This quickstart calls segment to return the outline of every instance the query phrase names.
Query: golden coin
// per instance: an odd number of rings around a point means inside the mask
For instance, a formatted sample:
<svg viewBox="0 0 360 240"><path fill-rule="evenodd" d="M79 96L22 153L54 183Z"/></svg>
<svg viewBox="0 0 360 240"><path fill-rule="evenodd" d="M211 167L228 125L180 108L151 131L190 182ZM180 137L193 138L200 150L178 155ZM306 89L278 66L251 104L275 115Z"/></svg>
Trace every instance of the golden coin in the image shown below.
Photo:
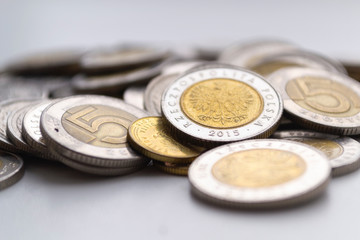
<svg viewBox="0 0 360 240"><path fill-rule="evenodd" d="M305 171L306 165L302 158L298 155L288 151L277 150L273 149L255 149L251 150L243 151L231 154L224 157L214 164L212 169L212 173L216 179L223 183L239 187L259 188L272 186L282 184L290 181L302 175Z"/></svg>
<svg viewBox="0 0 360 240"><path fill-rule="evenodd" d="M308 76L303 76L289 81L286 86L286 92L293 101L302 107L310 111L321 114L325 114L332 117L348 117L356 115L360 112L360 97L350 88L338 82L333 81L330 79Z"/></svg>
<svg viewBox="0 0 360 240"><path fill-rule="evenodd" d="M111 148L119 148L124 147L127 143L127 130L131 123L138 118L129 113L116 108L103 105L82 105L71 108L64 113L61 120L64 129L73 137L82 142L95 146Z"/></svg>
<svg viewBox="0 0 360 240"><path fill-rule="evenodd" d="M343 149L341 145L334 141L326 139L311 139L307 138L299 139L294 138L296 139L291 139L293 140L307 144L312 146L323 152L330 160L334 159L338 157L343 153Z"/></svg>
<svg viewBox="0 0 360 240"><path fill-rule="evenodd" d="M129 142L133 148L150 158L160 161L175 163L189 163L199 155L200 151L187 147L173 139L173 137L167 132L164 124L161 117L147 117L136 120L129 128L128 134L129 138Z"/></svg>
<svg viewBox="0 0 360 240"><path fill-rule="evenodd" d="M257 91L246 83L229 79L211 79L196 83L190 87L182 94L180 102L182 111L192 120L204 126L215 128L220 128L224 129L240 127L249 123L258 118L263 110L263 99Z"/></svg>
<svg viewBox="0 0 360 240"><path fill-rule="evenodd" d="M189 165L190 164L176 164L163 162L157 161L153 161L155 167L156 167L162 171L170 174L177 175L186 176L188 175Z"/></svg>

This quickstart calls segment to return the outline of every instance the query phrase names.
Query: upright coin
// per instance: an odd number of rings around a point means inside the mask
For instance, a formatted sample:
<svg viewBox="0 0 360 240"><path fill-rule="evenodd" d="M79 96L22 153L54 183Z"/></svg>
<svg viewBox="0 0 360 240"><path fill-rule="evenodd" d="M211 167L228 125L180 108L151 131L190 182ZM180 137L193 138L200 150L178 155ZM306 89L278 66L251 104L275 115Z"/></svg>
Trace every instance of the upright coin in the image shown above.
<svg viewBox="0 0 360 240"><path fill-rule="evenodd" d="M332 169L332 176L338 176L354 171L360 167L360 143L353 139L349 137L340 137L333 135L315 132L305 131L299 131L279 131L274 133L272 137L278 138L292 140L304 143L314 147L318 149L324 153L328 158L330 162Z"/></svg>
<svg viewBox="0 0 360 240"><path fill-rule="evenodd" d="M50 160L54 159L52 155L45 144L44 140L41 133L40 126L40 118L43 110L53 102L52 100L45 100L40 103L36 105L31 107L26 113L23 118L22 131L22 135L26 143L34 149L35 149L39 152L39 156L45 159Z"/></svg>
<svg viewBox="0 0 360 240"><path fill-rule="evenodd" d="M195 144L206 147L252 138L268 137L276 128L279 122L283 109L281 97L269 83L259 76L247 70L228 65L220 64L207 64L193 69L176 80L164 93L162 97L162 112L170 128L177 136Z"/></svg>
<svg viewBox="0 0 360 240"><path fill-rule="evenodd" d="M126 89L123 95L123 98L126 103L133 105L141 109L144 109L144 98L145 86L143 85L133 85L135 86L131 86Z"/></svg>
<svg viewBox="0 0 360 240"><path fill-rule="evenodd" d="M12 185L21 179L24 173L24 168L23 161L19 156L9 153L1 151L0 152L0 190L10 186Z"/></svg>
<svg viewBox="0 0 360 240"><path fill-rule="evenodd" d="M321 70L298 68L289 68L278 70L267 78L278 90L284 100L284 108L288 114L288 117L293 121L304 127L317 131L330 133L340 135L353 135L360 134L360 84L356 81L344 75Z"/></svg>
<svg viewBox="0 0 360 240"><path fill-rule="evenodd" d="M189 172L189 179L195 194L203 199L226 205L244 207L259 208L282 207L299 203L310 199L318 195L325 190L330 177L330 166L326 156L319 151L307 145L293 141L268 139L261 139L238 142L218 147L203 154L194 161L190 167Z"/></svg>
<svg viewBox="0 0 360 240"><path fill-rule="evenodd" d="M15 110L19 109L28 105L32 100L8 100L10 101L5 101L0 103L0 148L9 151L14 152L18 151L18 149L9 139L6 132L7 126L7 121L10 114Z"/></svg>
<svg viewBox="0 0 360 240"><path fill-rule="evenodd" d="M128 145L127 140L127 130L131 123L139 118L147 116L145 112L118 99L109 97L92 95L83 95L79 96L69 97L55 102L44 110L41 117L40 126L41 132L47 144L59 154L67 158L86 164L104 167L132 167L141 166L147 163L147 160L136 154Z"/></svg>
<svg viewBox="0 0 360 240"><path fill-rule="evenodd" d="M200 153L199 151L189 147L185 146L174 139L172 137L167 130L165 126L161 117L147 117L136 120L129 128L128 135L128 140L131 146L136 150L146 156L152 159L164 162L173 163L188 163L193 161Z"/></svg>

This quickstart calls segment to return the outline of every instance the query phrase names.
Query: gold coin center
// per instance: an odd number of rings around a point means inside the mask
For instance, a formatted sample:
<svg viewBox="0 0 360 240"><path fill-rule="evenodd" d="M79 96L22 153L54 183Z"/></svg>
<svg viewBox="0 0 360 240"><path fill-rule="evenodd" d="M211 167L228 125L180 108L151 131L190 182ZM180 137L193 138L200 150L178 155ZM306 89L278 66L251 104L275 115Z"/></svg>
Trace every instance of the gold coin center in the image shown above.
<svg viewBox="0 0 360 240"><path fill-rule="evenodd" d="M332 117L350 117L360 113L360 96L348 87L342 84L329 79L314 77L301 77L289 81L286 86L286 91L288 95L295 103L312 112Z"/></svg>
<svg viewBox="0 0 360 240"><path fill-rule="evenodd" d="M82 142L95 146L111 148L120 148L125 146L127 142L127 130L130 124L138 118L129 113L116 108L102 105L82 105L80 106L74 107L66 111L63 115L61 121L64 128L71 136Z"/></svg>
<svg viewBox="0 0 360 240"><path fill-rule="evenodd" d="M166 130L163 122L161 117L148 117L139 119L132 124L130 128L130 135L135 142L142 147L146 149L166 157L181 158L190 158L198 156L200 153L185 146L173 139L173 138Z"/></svg>
<svg viewBox="0 0 360 240"><path fill-rule="evenodd" d="M255 89L245 83L230 79L211 79L196 83L185 90L180 99L181 108L188 118L197 123L212 128L236 128L248 124L257 118L263 110L263 99Z"/></svg>
<svg viewBox="0 0 360 240"><path fill-rule="evenodd" d="M324 153L329 159L330 160L334 159L340 156L343 152L343 148L341 145L334 141L326 139L315 139L303 138L300 138L296 139L290 139L293 140L307 144L316 148Z"/></svg>
<svg viewBox="0 0 360 240"><path fill-rule="evenodd" d="M296 154L288 151L269 149L252 149L254 150L249 150L237 152L224 157L214 164L212 171L213 176L222 183L238 187L255 188L268 187L285 183L297 178L305 172L306 164L302 158Z"/></svg>

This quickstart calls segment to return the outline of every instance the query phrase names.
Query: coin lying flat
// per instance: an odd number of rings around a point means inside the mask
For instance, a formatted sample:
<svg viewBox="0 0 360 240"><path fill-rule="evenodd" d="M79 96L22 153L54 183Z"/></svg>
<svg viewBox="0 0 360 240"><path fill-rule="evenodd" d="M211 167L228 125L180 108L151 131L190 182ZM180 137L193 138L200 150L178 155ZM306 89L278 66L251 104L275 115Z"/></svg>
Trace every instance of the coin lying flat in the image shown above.
<svg viewBox="0 0 360 240"><path fill-rule="evenodd" d="M161 75L160 75L155 78L147 85L144 96L145 102L144 102L146 110L153 115L160 116L161 114L161 98L163 93L168 86L178 77L183 73L194 67L199 65L204 62L192 61L189 62L183 62L170 65L164 68Z"/></svg>
<svg viewBox="0 0 360 240"><path fill-rule="evenodd" d="M126 103L133 105L141 109L144 109L144 94L146 86L142 85L134 85L136 86L131 86L126 89L123 95L123 98Z"/></svg>
<svg viewBox="0 0 360 240"><path fill-rule="evenodd" d="M37 153L37 149L32 147L26 143L22 136L22 130L23 120L26 113L36 102L31 101L25 106L12 112L9 116L7 122L6 134L10 140L17 148L26 153L32 154L36 154Z"/></svg>
<svg viewBox="0 0 360 240"><path fill-rule="evenodd" d="M105 49L101 49L90 52L84 55L81 59L81 66L82 70L88 73L99 73L115 71L121 69L142 65L160 61L168 56L169 54L168 50L166 49L153 48L145 46L135 45L123 45L113 48Z"/></svg>
<svg viewBox="0 0 360 240"><path fill-rule="evenodd" d="M19 156L9 153L1 151L0 152L0 190L10 186L12 185L21 179L24 173L24 166L23 161Z"/></svg>
<svg viewBox="0 0 360 240"><path fill-rule="evenodd" d="M248 68L253 66L256 63L267 57L280 53L293 51L297 51L299 49L295 44L284 41L272 39L267 40L250 41L243 43L237 43L232 45L228 47L221 53L219 57L219 61L222 62Z"/></svg>
<svg viewBox="0 0 360 240"><path fill-rule="evenodd" d="M282 101L279 95L271 85L259 76L247 70L228 65L218 64L207 64L200 67L194 68L189 72L183 75L174 82L164 93L162 97L162 113L168 124L171 130L180 139L184 139L197 145L207 147L250 138L259 138L269 136L275 129L279 121L282 114Z"/></svg>
<svg viewBox="0 0 360 240"><path fill-rule="evenodd" d="M180 164L172 163L157 161L153 161L155 167L159 169L164 172L174 175L186 176L188 175L188 171L190 164Z"/></svg>
<svg viewBox="0 0 360 240"><path fill-rule="evenodd" d="M329 162L324 154L314 148L304 144L292 141L276 139L262 139L260 140L251 140L233 143L218 147L203 154L192 163L189 170L189 178L194 194L206 200L226 205L243 207L260 208L282 207L295 204L306 201L318 195L324 191L329 180L330 174L330 167Z"/></svg>
<svg viewBox="0 0 360 240"><path fill-rule="evenodd" d="M145 112L118 99L109 97L92 95L82 95L65 98L58 101L49 106L43 111L40 122L40 126L41 132L47 145L51 147L57 153L67 158L89 165L104 167L132 167L141 166L148 161L138 155L129 147L126 139L128 126L134 121L139 118L148 116Z"/></svg>
<svg viewBox="0 0 360 240"><path fill-rule="evenodd" d="M7 126L7 120L9 116L13 111L28 105L32 100L7 100L9 101L4 101L0 103L0 148L9 151L14 152L18 151L18 149L9 139L6 132Z"/></svg>
<svg viewBox="0 0 360 240"><path fill-rule="evenodd" d="M255 72L263 76L267 76L272 73L282 68L291 67L304 67L318 69L342 73L347 73L343 66L335 61L320 55L313 53L302 51L292 51L294 52L280 53L282 54L272 55L263 59L252 66L250 69Z"/></svg>
<svg viewBox="0 0 360 240"><path fill-rule="evenodd" d="M338 176L355 171L360 167L360 143L353 139L349 137L340 137L333 135L315 132L297 130L299 131L279 131L274 133L272 137L277 138L292 140L301 142L307 144L316 148L323 152L328 158L330 162L332 169L332 176Z"/></svg>
<svg viewBox="0 0 360 240"><path fill-rule="evenodd" d="M137 151L149 158L159 161L171 163L189 163L193 161L200 153L199 151L189 147L185 146L174 139L172 137L167 130L165 126L161 117L147 117L136 120L129 128L128 133L128 140L131 146Z"/></svg>
<svg viewBox="0 0 360 240"><path fill-rule="evenodd" d="M45 52L35 54L24 57L15 61L11 63L5 68L6 72L9 72L13 74L23 74L25 75L30 74L34 74L38 75L45 74L57 75L72 74L79 72L80 69L79 66L80 57L82 56L83 52L78 50L68 49L70 50L61 50Z"/></svg>
<svg viewBox="0 0 360 240"><path fill-rule="evenodd" d="M44 159L50 160L54 160L54 158L46 146L40 130L40 118L42 113L44 109L50 105L54 100L45 100L33 106L25 113L22 123L22 136L26 143L34 149L35 149L39 152L39 156Z"/></svg>
<svg viewBox="0 0 360 240"><path fill-rule="evenodd" d="M293 121L304 127L317 131L330 133L340 135L355 135L360 133L360 84L356 81L344 75L326 71L320 70L300 68L288 68L279 70L268 76L268 79L280 93L284 101L284 108L287 113L289 118Z"/></svg>

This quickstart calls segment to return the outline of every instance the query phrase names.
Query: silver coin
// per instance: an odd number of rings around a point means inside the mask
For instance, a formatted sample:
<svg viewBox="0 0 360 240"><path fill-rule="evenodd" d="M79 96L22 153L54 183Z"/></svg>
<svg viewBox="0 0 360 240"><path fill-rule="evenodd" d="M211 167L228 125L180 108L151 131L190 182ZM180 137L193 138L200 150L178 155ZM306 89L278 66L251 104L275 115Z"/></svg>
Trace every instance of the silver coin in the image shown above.
<svg viewBox="0 0 360 240"><path fill-rule="evenodd" d="M190 62L183 62L170 65L162 70L162 74L155 78L147 85L144 96L145 101L144 102L146 110L153 115L157 116L161 116L161 98L163 93L168 86L178 77L183 73L194 67L195 67L203 63L198 61L192 61Z"/></svg>
<svg viewBox="0 0 360 240"><path fill-rule="evenodd" d="M41 114L45 108L51 104L54 100L45 100L40 103L33 106L28 110L24 116L22 124L22 136L26 143L38 152L38 156L44 159L50 160L54 160L53 156L48 149L42 136L40 128L40 120Z"/></svg>
<svg viewBox="0 0 360 240"><path fill-rule="evenodd" d="M204 146L208 144L213 145L253 138L267 137L274 131L281 117L283 108L281 98L272 86L261 77L250 71L229 65L219 64L207 64L193 69L178 78L163 94L161 103L162 109L162 113L174 133L182 137L186 137L198 145ZM186 92L187 97L184 97Z"/></svg>
<svg viewBox="0 0 360 240"><path fill-rule="evenodd" d="M116 168L112 167L104 167L94 166L75 161L71 159L65 157L58 153L54 150L50 148L49 151L50 151L55 155L53 155L56 160L61 162L69 167L77 170L83 172L90 174L104 176L116 176L129 174L140 170L145 167L148 163L149 162L144 161L144 164L136 167L120 167Z"/></svg>
<svg viewBox="0 0 360 240"><path fill-rule="evenodd" d="M7 121L10 114L15 110L23 107L27 105L28 105L30 100L8 100L0 103L0 148L1 148L8 151L14 152L18 151L18 149L9 139L6 132L7 126Z"/></svg>
<svg viewBox="0 0 360 240"><path fill-rule="evenodd" d="M324 153L328 158L330 162L332 169L332 176L339 176L357 170L360 166L360 143L353 139L349 137L340 137L333 135L315 132L307 131L299 131L278 131L273 134L273 138L278 138L298 141L303 143L308 144L318 149Z"/></svg>
<svg viewBox="0 0 360 240"><path fill-rule="evenodd" d="M1 151L0 152L0 190L10 186L14 184L21 179L24 173L24 166L23 161L19 156L9 153Z"/></svg>
<svg viewBox="0 0 360 240"><path fill-rule="evenodd" d="M145 160L137 154L129 147L126 139L128 126L134 121L139 118L147 116L147 113L118 99L109 97L92 95L80 95L59 100L49 106L43 111L40 122L40 126L41 132L47 145L65 157L85 164L106 167L133 167L143 165Z"/></svg>
<svg viewBox="0 0 360 240"><path fill-rule="evenodd" d="M83 51L76 50L72 49L66 50L58 50L39 53L34 54L26 56L14 61L6 66L5 71L14 74L58 74L73 74L79 72L79 62L82 55Z"/></svg>
<svg viewBox="0 0 360 240"><path fill-rule="evenodd" d="M88 77L83 75L75 77L72 82L73 86L75 92L82 93L97 93L99 92L104 93L120 91L132 84L141 83L145 82L159 74L164 67L174 60L169 58L168 59L150 66L145 66L135 69L124 71L118 73L96 76Z"/></svg>
<svg viewBox="0 0 360 240"><path fill-rule="evenodd" d="M252 70L263 76L267 76L272 73L282 68L289 67L304 67L308 68L321 69L334 72L343 73L347 73L343 66L335 61L323 56L314 53L302 51L293 51L269 56L253 64L250 68Z"/></svg>
<svg viewBox="0 0 360 240"><path fill-rule="evenodd" d="M157 48L145 46L137 45L132 45L126 44L118 47L111 48L105 49L99 49L88 53L82 57L81 62L81 66L82 70L88 73L99 73L115 71L133 66L143 65L160 61L168 57L169 53L167 49L163 48Z"/></svg>
<svg viewBox="0 0 360 240"><path fill-rule="evenodd" d="M124 93L123 98L126 103L133 105L141 109L144 109L144 100L145 86L141 85L137 86L136 84L136 86L132 86L127 88Z"/></svg>
<svg viewBox="0 0 360 240"><path fill-rule="evenodd" d="M360 84L356 81L342 74L322 70L301 68L287 68L276 71L267 78L280 93L284 101L284 108L287 112L290 119L303 127L311 129L315 131L324 132L340 135L353 135L360 134Z"/></svg>
<svg viewBox="0 0 360 240"><path fill-rule="evenodd" d="M9 116L7 122L6 134L9 139L17 148L26 153L32 154L36 154L37 151L25 142L22 136L22 126L24 117L26 113L36 102L32 101L29 101L27 105L18 109L14 110Z"/></svg>
<svg viewBox="0 0 360 240"><path fill-rule="evenodd" d="M331 169L328 161L325 155L316 149L307 145L293 141L274 139L263 139L259 140L251 140L233 143L218 147L207 152L198 157L191 165L189 171L189 179L194 193L205 200L227 205L234 206L254 208L261 208L282 207L299 203L310 199L318 195L324 191L328 183Z"/></svg>
<svg viewBox="0 0 360 240"><path fill-rule="evenodd" d="M242 43L236 43L230 46L223 50L219 57L219 61L222 62L248 68L252 66L257 62L265 57L273 55L279 53L291 51L295 51L300 48L295 45L291 43L285 41L272 39L255 40L249 41Z"/></svg>

